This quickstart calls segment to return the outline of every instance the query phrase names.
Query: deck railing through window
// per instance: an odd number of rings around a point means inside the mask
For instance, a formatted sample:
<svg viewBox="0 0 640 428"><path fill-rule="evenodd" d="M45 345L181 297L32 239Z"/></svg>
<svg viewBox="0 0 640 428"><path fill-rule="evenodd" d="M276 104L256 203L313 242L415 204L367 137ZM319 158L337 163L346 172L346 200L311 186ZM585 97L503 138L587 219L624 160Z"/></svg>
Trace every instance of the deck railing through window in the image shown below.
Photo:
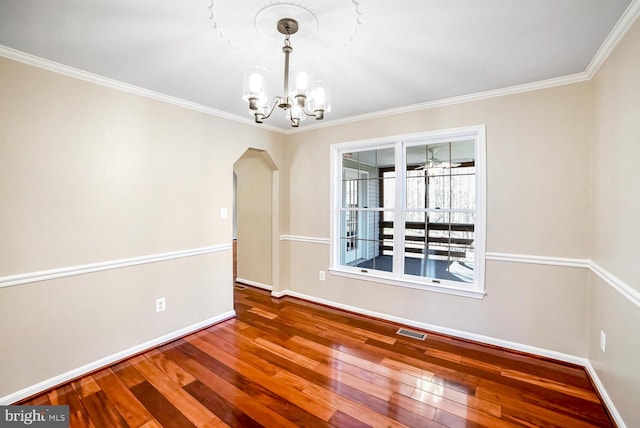
<svg viewBox="0 0 640 428"><path fill-rule="evenodd" d="M456 223L414 222L405 222L405 257L419 257L425 254L450 258L466 258L468 253L473 251L473 242L474 224ZM380 221L380 254L392 254L394 248L393 221Z"/></svg>

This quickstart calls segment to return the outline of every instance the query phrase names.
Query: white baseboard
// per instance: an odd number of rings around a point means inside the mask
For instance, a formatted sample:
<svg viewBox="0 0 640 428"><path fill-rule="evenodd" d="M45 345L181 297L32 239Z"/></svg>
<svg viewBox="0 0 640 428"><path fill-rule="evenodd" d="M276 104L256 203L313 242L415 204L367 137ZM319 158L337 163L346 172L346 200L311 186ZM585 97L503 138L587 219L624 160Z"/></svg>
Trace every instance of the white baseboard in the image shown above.
<svg viewBox="0 0 640 428"><path fill-rule="evenodd" d="M273 291L272 290L271 295L276 298L280 298L289 295L291 295L289 291L285 290L283 291Z"/></svg>
<svg viewBox="0 0 640 428"><path fill-rule="evenodd" d="M618 427L619 428L626 428L627 426L624 422L621 416L617 410L612 400L608 394L604 386L598 376L596 371L593 367L588 359L585 359L585 363L584 366L591 378L595 385L611 416Z"/></svg>
<svg viewBox="0 0 640 428"><path fill-rule="evenodd" d="M110 365L145 351L159 346L199 330L234 317L236 316L235 310L232 310L216 316L149 341L105 357L72 370L53 377L3 397L0 397L0 405L9 405L40 393L49 389Z"/></svg>
<svg viewBox="0 0 640 428"><path fill-rule="evenodd" d="M421 329L449 335L464 339L475 341L508 349L537 355L561 361L583 366L586 360L583 358L572 355L537 347L487 336L421 322L405 318L390 315L319 298L312 296L288 290L271 294L275 297L292 296L324 305L348 311L367 316L381 319Z"/></svg>
<svg viewBox="0 0 640 428"><path fill-rule="evenodd" d="M389 315L335 302L288 290L272 292L272 296L278 298L286 296L296 297L324 305L341 309L363 315L390 321L417 328L483 343L517 351L536 355L582 366L588 372L613 419L620 428L626 428L625 424L593 367L588 359L568 354L492 337L420 322L404 318Z"/></svg>
<svg viewBox="0 0 640 428"><path fill-rule="evenodd" d="M272 291L273 287L269 285L260 283L258 282L237 277L235 281L235 282L255 287L270 291Z"/></svg>

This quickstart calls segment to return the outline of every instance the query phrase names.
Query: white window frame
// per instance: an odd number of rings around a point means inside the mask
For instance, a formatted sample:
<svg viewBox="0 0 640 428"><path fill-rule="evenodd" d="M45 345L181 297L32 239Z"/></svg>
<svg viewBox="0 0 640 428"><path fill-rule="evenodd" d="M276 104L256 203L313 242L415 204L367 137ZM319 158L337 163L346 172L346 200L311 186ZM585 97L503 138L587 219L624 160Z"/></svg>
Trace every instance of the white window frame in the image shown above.
<svg viewBox="0 0 640 428"><path fill-rule="evenodd" d="M483 298L485 293L486 213L486 125L474 126L371 139L332 144L330 148L330 182L331 188L330 215L330 265L329 272L334 275L398 286L475 298ZM340 221L342 188L343 154L355 151L373 150L394 147L396 163L396 199L394 212L397 218L401 218L405 201L404 186L406 171L406 161L405 157L406 147L419 144L433 144L464 140L475 139L476 219L474 234L474 280L470 283L461 283L406 275L397 268L403 261L399 258L404 257L403 229L400 233L394 233L395 239L394 248L401 248L394 260L394 272L388 272L342 265L340 263ZM404 222L398 222L397 228L404 228Z"/></svg>

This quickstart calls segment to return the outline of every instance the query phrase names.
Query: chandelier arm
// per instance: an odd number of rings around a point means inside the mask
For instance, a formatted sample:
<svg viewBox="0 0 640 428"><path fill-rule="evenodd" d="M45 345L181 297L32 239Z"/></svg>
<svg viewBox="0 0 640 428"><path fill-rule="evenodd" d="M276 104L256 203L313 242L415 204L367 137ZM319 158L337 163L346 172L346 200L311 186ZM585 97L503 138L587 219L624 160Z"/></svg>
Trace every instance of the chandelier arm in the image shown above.
<svg viewBox="0 0 640 428"><path fill-rule="evenodd" d="M323 120L324 118L324 109L319 109L312 111L314 112L309 112L306 107L302 109L306 116L316 118L316 120Z"/></svg>
<svg viewBox="0 0 640 428"><path fill-rule="evenodd" d="M306 106L302 109L306 116L313 117L314 117L317 115L313 112L308 111L307 107Z"/></svg>
<svg viewBox="0 0 640 428"><path fill-rule="evenodd" d="M263 119L266 119L270 117L273 112L275 108L279 103L281 97L275 96L267 112L263 117Z"/></svg>
<svg viewBox="0 0 640 428"><path fill-rule="evenodd" d="M299 127L300 122L300 118L297 118L293 116L292 111L289 107L288 109L285 109L285 118L288 119L292 127Z"/></svg>

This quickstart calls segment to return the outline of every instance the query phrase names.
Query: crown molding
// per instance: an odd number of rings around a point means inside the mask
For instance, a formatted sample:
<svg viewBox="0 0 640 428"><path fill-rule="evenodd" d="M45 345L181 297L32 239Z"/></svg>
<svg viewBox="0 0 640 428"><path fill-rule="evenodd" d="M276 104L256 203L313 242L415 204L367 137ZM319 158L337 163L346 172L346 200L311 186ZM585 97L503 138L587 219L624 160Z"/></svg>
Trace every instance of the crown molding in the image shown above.
<svg viewBox="0 0 640 428"><path fill-rule="evenodd" d="M504 88L426 102L338 119L294 129L284 129L268 124L258 125L246 118L182 99L157 92L88 72L7 47L0 44L0 56L36 67L81 80L118 90L138 95L210 115L265 129L282 134L290 135L321 128L352 123L364 120L428 109L487 99L571 84L589 79L586 74L582 73ZM633 1L640 4L640 0Z"/></svg>
<svg viewBox="0 0 640 428"><path fill-rule="evenodd" d="M640 0L633 0L618 21L603 43L598 51L586 69L585 73L589 80L592 79L599 69L636 20L640 15Z"/></svg>
<svg viewBox="0 0 640 428"><path fill-rule="evenodd" d="M307 126L303 129L293 129L285 131L286 134L294 134L331 126L347 124L370 119L376 119L382 117L442 107L505 96L561 86L577 83L589 80L588 76L584 72L565 76L492 90L454 97L447 98L374 112L357 115L318 124Z"/></svg>
<svg viewBox="0 0 640 428"><path fill-rule="evenodd" d="M214 116L254 126L281 134L290 135L333 126L348 124L370 119L375 119L386 116L395 115L499 97L567 85L591 80L614 49L640 15L640 0L633 0L627 8L605 40L589 64L584 72L530 83L454 97L447 98L343 118L328 121L295 129L284 129L268 124L257 125L250 119L192 102L111 79L71 67L0 45L0 56L54 72L100 85L153 99Z"/></svg>
<svg viewBox="0 0 640 428"><path fill-rule="evenodd" d="M242 123L248 125L259 127L250 119L229 113L210 107L126 83L82 70L49 60L1 45L0 46L0 56L19 62L66 76L106 87L152 99L213 116ZM260 128L281 133L284 130L269 124L260 126Z"/></svg>
<svg viewBox="0 0 640 428"><path fill-rule="evenodd" d="M182 99L118 81L68 66L4 46L0 44L0 56L70 77L163 102L221 118L231 120L286 135L295 134L321 128L352 123L365 120L458 104L549 88L566 85L588 80L588 75L582 73L504 88L426 102L333 120L296 129L284 129L268 124L258 125L246 118ZM633 0L637 5L640 0Z"/></svg>
<svg viewBox="0 0 640 428"><path fill-rule="evenodd" d="M482 100L560 86L591 80L597 71L640 15L640 0L633 0L615 25L589 64L584 72L556 78L525 84L512 86L504 88L437 100L364 114L307 126L303 129L296 129L286 130L284 134L294 134L336 125L343 125L369 119L376 119L381 117L447 106L469 102Z"/></svg>

